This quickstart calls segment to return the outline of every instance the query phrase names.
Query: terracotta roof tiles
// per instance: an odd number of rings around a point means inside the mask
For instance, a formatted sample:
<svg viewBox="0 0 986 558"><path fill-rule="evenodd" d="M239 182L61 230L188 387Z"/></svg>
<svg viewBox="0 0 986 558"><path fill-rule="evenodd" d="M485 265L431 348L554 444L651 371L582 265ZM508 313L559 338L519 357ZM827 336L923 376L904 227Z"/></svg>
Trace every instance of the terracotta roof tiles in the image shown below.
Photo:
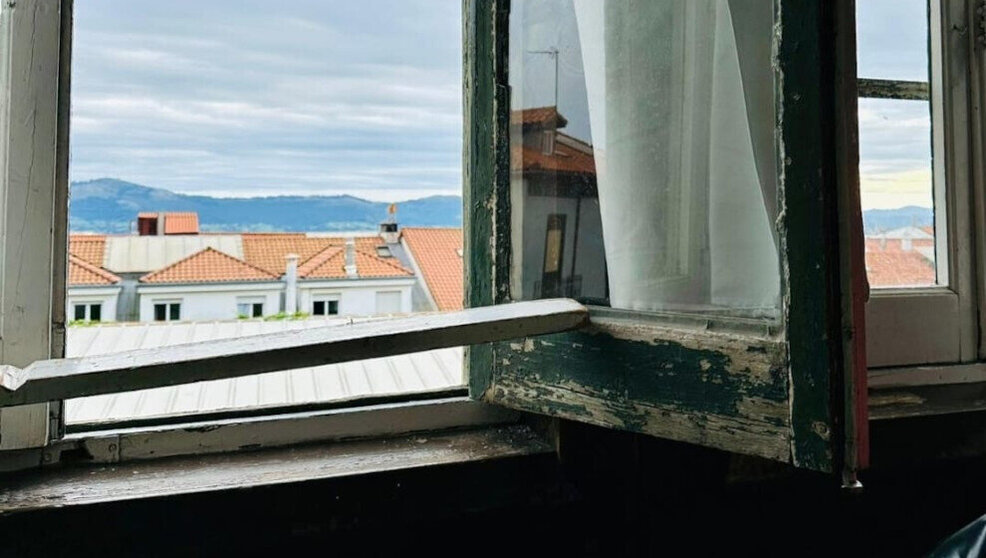
<svg viewBox="0 0 986 558"><path fill-rule="evenodd" d="M68 262L69 271L68 276L68 282L69 286L108 286L117 284L121 279L116 275L81 258L69 253Z"/></svg>
<svg viewBox="0 0 986 558"><path fill-rule="evenodd" d="M279 279L279 275L269 272L261 268L209 247L193 254L165 268L148 274L140 278L140 283L204 283L258 281L274 281Z"/></svg>
<svg viewBox="0 0 986 558"><path fill-rule="evenodd" d="M168 235L179 234L199 234L199 221L197 213L193 212L167 212L164 216L164 234Z"/></svg>
<svg viewBox="0 0 986 558"><path fill-rule="evenodd" d="M463 236L461 228L418 228L411 227L403 229L402 234L407 245L439 310L445 311L462 309L464 296L463 284L464 280L462 251L463 247Z"/></svg>
<svg viewBox="0 0 986 558"><path fill-rule="evenodd" d="M72 234L69 238L69 253L97 267L102 267L104 263L104 258L106 242L106 235Z"/></svg>

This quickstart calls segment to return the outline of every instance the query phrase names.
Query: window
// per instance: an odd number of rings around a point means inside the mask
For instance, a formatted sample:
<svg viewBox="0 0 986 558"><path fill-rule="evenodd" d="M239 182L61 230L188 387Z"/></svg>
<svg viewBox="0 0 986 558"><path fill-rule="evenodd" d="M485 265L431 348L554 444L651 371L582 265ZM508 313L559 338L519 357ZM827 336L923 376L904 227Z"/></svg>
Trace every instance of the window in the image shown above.
<svg viewBox="0 0 986 558"><path fill-rule="evenodd" d="M73 318L75 321L96 322L100 322L101 320L102 305L99 303L87 303L83 304L73 304Z"/></svg>
<svg viewBox="0 0 986 558"><path fill-rule="evenodd" d="M813 469L835 471L844 465L837 460L856 423L850 416L833 416L855 386L846 381L844 316L855 310L840 298L839 235L833 153L836 142L833 64L822 63L839 37L817 11L801 12L789 1L753 3L753 9L733 10L730 2L646 3L469 0L466 4L466 200L466 298L474 308L461 314L369 321L335 333L284 331L248 348L239 340L198 344L193 351L127 353L129 358L87 356L86 376L74 376L66 361L46 360L40 346L22 359L31 370L4 376L24 385L0 392L0 404L35 403L72 395L67 388L80 386L82 395L270 372L272 355L295 367L409 351L441 344L469 345L470 391L476 398L510 407L762 456ZM331 299L311 298L308 290L319 269L360 281L359 261L374 251L349 239L343 245L326 247L309 263L286 257L285 274L208 255L236 268L243 282L294 282L304 304L331 314ZM55 48L18 50L19 65L43 56L46 67L56 67L58 17L41 14L48 33L38 33L31 19L20 15L21 40L32 46L48 37ZM580 299L591 304L591 329L567 332L586 325L587 309L571 301L506 302L532 298L547 269L562 287L581 275ZM38 82L19 80L5 95L31 85L31 103L7 103L21 111L6 121L37 120L36 96L57 108L57 75ZM543 50L555 53L545 61L558 65L558 78L549 86L523 55ZM525 130L541 126L557 131L552 156L527 141ZM179 302L154 302L154 318L180 319ZM54 215L40 227L43 249L28 253L52 253L50 233L61 221ZM14 154L4 183L25 176L26 157ZM401 291L375 290L377 309L394 306ZM29 145L20 126L3 136L7 145ZM7 212L30 190L23 184L7 193ZM38 296L48 310L57 286L49 282ZM48 177L37 185L59 184L67 195L66 173L60 181ZM59 321L41 312L40 332ZM37 276L57 277L57 259ZM60 145L54 124L48 131L52 146ZM180 230L194 230L191 219L182 217ZM567 103L578 103L584 111L568 111ZM526 254L528 244L546 252ZM41 207L61 207L49 198Z"/></svg>
<svg viewBox="0 0 986 558"><path fill-rule="evenodd" d="M339 301L338 297L333 297L329 298L324 298L313 300L312 314L316 316L335 315L339 314Z"/></svg>
<svg viewBox="0 0 986 558"><path fill-rule="evenodd" d="M955 30L966 24L962 3L949 0L909 0L898 2L857 2L857 47L859 87L859 155L860 191L864 225L866 270L872 290L867 310L867 359L870 367L967 362L977 357L976 313L972 285L972 182L968 173L970 122L968 53Z"/></svg>
<svg viewBox="0 0 986 558"><path fill-rule="evenodd" d="M376 313L381 314L390 314L401 313L403 309L402 301L403 295L401 291L378 291L376 294Z"/></svg>
<svg viewBox="0 0 986 558"><path fill-rule="evenodd" d="M527 300L566 292L589 305L593 329L470 349L471 372L492 367L490 374L470 379L470 393L491 403L759 455L811 468L837 467L830 444L855 439L865 428L865 416L855 414L836 428L828 389L856 401L865 395L842 355L853 351L840 320L863 309L851 301L836 302L841 269L837 192L850 186L833 172L835 161L829 158L843 129L835 116L843 97L821 53L832 53L843 36L806 31L823 23L788 2L664 2L512 1L508 4L476 2L472 83L467 132L469 189L465 207L494 205L490 219L475 214L466 251L477 283L467 285L471 305ZM853 445L844 462L850 470L866 459ZM752 426L755 432L715 426L721 421ZM759 355L737 371L738 354ZM554 150L546 154L544 133L554 133ZM807 16L810 21L787 27L786 18ZM765 405L747 414L747 396ZM823 436L809 428L830 425ZM741 342L741 353L726 346Z"/></svg>
<svg viewBox="0 0 986 558"><path fill-rule="evenodd" d="M154 310L154 321L179 321L181 318L181 303L177 302L163 302L153 304Z"/></svg>
<svg viewBox="0 0 986 558"><path fill-rule="evenodd" d="M252 318L261 317L264 315L264 306L263 302L251 301L243 301L237 300L237 316L241 318L254 317Z"/></svg>

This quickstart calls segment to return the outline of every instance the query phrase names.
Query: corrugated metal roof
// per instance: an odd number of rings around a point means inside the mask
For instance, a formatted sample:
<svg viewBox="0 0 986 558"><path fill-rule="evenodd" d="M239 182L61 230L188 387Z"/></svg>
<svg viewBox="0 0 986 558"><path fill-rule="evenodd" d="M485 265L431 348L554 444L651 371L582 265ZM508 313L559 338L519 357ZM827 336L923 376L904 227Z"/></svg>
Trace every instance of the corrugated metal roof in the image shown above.
<svg viewBox="0 0 986 558"><path fill-rule="evenodd" d="M106 259L101 266L117 274L124 273L148 272L161 269L206 248L210 247L239 259L243 259L243 245L241 236L237 234L213 235L199 235L149 236L106 236Z"/></svg>
<svg viewBox="0 0 986 558"><path fill-rule="evenodd" d="M86 397L66 401L65 411L66 423L72 425L172 417L192 414L340 401L366 397L416 393L455 388L463 385L463 354L461 348L449 348L404 355L229 379L123 393ZM128 323L68 328L66 356L73 357L104 354L140 348L147 348L308 328L332 323L344 325L350 320L337 318L313 318L293 321L263 321L255 320L154 324Z"/></svg>

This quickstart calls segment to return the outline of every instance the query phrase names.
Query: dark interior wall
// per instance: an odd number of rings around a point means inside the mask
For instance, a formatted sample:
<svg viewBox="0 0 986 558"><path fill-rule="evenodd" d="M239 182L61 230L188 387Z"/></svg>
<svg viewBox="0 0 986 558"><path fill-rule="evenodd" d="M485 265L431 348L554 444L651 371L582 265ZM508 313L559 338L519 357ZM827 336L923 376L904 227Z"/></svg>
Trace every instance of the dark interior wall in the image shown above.
<svg viewBox="0 0 986 558"><path fill-rule="evenodd" d="M516 458L489 463L382 474L356 479L323 481L23 514L0 519L3 556L207 556L248 555L285 556L299 552L341 556L563 556L921 556L942 538L986 512L986 462L969 458L874 470L864 476L865 492L853 496L840 491L831 477L797 471L698 447L569 424L562 426L561 463L552 456Z"/></svg>

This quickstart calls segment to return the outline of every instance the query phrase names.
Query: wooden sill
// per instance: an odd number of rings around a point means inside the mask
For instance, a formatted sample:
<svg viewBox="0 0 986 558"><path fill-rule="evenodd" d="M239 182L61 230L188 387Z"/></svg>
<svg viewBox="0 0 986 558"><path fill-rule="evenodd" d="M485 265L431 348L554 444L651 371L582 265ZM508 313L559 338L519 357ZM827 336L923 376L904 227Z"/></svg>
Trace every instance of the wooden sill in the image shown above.
<svg viewBox="0 0 986 558"><path fill-rule="evenodd" d="M552 446L526 426L514 425L396 438L346 442L217 455L180 457L112 465L61 466L9 477L0 491L0 515L47 509L147 499L348 477L410 469L468 463L516 457L551 454Z"/></svg>

